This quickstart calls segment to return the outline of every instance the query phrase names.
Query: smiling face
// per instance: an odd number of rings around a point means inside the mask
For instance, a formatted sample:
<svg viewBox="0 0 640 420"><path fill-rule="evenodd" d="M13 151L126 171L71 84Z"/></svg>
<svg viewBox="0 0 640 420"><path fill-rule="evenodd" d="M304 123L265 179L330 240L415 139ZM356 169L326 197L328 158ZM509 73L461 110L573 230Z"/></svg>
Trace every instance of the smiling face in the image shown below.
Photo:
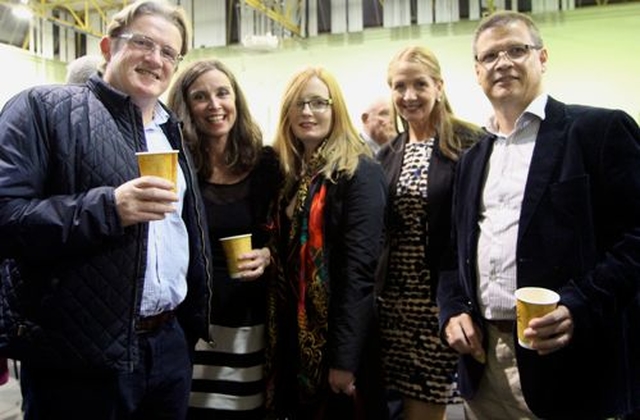
<svg viewBox="0 0 640 420"><path fill-rule="evenodd" d="M542 79L548 56L545 48L538 48L526 25L520 21L512 21L505 25L492 27L479 34L475 46L477 57L483 57L489 54L499 53L496 61L488 65L476 61L475 68L477 79L485 94L495 108L507 106L513 107L515 111L522 111L543 91ZM510 58L505 52L514 47L524 45L533 46L537 48L529 48L524 55L515 59Z"/></svg>
<svg viewBox="0 0 640 420"><path fill-rule="evenodd" d="M237 116L236 103L236 96L230 80L224 73L216 69L212 69L199 76L188 88L187 99L189 110L199 132L208 138L215 139L227 138L236 121Z"/></svg>
<svg viewBox="0 0 640 420"><path fill-rule="evenodd" d="M389 75L389 81L392 92L392 100L400 116L407 121L410 127L418 132L427 131L430 129L430 121L431 115L436 103L442 95L442 82L431 77L426 66L416 62L403 60L393 64L393 68ZM435 133L424 133L432 136Z"/></svg>
<svg viewBox="0 0 640 420"><path fill-rule="evenodd" d="M301 141L306 152L312 152L321 144L324 139L328 137L332 127L332 117L333 113L331 105L328 105L322 109L312 110L312 104L308 101L317 102L313 100L327 101L330 97L329 90L326 84L316 77L313 77L304 85L299 95L288 111L291 124L291 129L295 137Z"/></svg>
<svg viewBox="0 0 640 420"><path fill-rule="evenodd" d="M107 63L104 75L104 80L120 91L131 96L134 102L143 107L150 103L155 103L168 87L177 65L163 58L161 51L162 47L169 47L175 51L181 51L182 38L179 30L174 24L163 17L155 15L140 15L121 33L143 35L156 43L159 48L154 48L151 52L138 48L126 39L104 37L101 41L100 46Z"/></svg>

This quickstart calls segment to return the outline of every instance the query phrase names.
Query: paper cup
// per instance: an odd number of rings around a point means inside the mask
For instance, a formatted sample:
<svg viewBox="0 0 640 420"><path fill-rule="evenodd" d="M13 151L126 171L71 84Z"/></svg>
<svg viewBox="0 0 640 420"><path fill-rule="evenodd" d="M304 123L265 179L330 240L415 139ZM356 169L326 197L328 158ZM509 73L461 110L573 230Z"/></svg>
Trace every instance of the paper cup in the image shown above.
<svg viewBox="0 0 640 420"><path fill-rule="evenodd" d="M168 180L177 186L178 150L171 150L173 151L159 152L140 152L136 153L138 161L139 169L141 176L157 176Z"/></svg>
<svg viewBox="0 0 640 420"><path fill-rule="evenodd" d="M239 278L242 276L238 266L238 259L240 255L251 251L252 249L251 234L243 234L245 235L240 235L222 238L219 239L222 245L226 258L229 274L231 278Z"/></svg>
<svg viewBox="0 0 640 420"><path fill-rule="evenodd" d="M531 319L543 316L556 308L559 300L559 294L546 288L534 287L524 287L516 290L515 293L517 308L517 328L518 342L523 348L532 349L531 344L531 340L524 338L524 331L527 327Z"/></svg>

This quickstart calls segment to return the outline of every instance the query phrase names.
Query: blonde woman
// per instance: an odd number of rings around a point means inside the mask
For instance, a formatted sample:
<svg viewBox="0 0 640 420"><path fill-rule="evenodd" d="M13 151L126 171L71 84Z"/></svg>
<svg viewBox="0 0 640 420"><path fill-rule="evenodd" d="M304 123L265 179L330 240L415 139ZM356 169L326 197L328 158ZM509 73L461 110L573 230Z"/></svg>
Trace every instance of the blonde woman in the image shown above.
<svg viewBox="0 0 640 420"><path fill-rule="evenodd" d="M405 130L377 155L389 180L389 206L385 252L379 270L382 287L380 309L383 350L383 362L389 387L402 395L405 420L443 420L447 403L459 402L455 379L457 355L442 343L438 334L438 312L436 301L438 270L442 263L443 252L447 249L450 229L450 216L455 164L463 150L479 139L482 133L480 129L455 117L447 99L439 63L434 54L425 47L408 47L401 50L390 62L388 69L388 82L395 111Z"/></svg>
<svg viewBox="0 0 640 420"><path fill-rule="evenodd" d="M345 418L361 410L370 419L386 417L378 369L374 298L374 273L381 246L386 190L382 169L372 158L367 145L361 141L349 117L341 91L334 77L322 68L308 68L294 75L284 93L274 147L279 154L286 184L280 198L277 217L278 245L276 255L281 273L270 287L268 313L269 330L268 387L268 405L274 417L304 419Z"/></svg>

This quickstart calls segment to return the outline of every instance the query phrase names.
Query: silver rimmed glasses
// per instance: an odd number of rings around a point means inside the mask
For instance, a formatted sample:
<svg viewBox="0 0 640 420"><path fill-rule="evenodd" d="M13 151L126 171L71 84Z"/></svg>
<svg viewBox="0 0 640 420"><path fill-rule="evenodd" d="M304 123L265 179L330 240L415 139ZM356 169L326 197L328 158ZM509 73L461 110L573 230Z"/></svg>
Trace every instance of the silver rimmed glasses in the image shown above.
<svg viewBox="0 0 640 420"><path fill-rule="evenodd" d="M116 38L126 40L130 46L138 50L151 53L158 49L163 60L171 64L175 64L181 61L184 57L177 51L169 46L163 46L151 38L141 34L126 33L117 36Z"/></svg>
<svg viewBox="0 0 640 420"><path fill-rule="evenodd" d="M539 46L527 44L515 44L502 49L492 50L475 56L475 60L486 67L491 67L496 64L500 57L504 54L511 62L518 62L522 60L528 55L531 50L539 50L543 46Z"/></svg>

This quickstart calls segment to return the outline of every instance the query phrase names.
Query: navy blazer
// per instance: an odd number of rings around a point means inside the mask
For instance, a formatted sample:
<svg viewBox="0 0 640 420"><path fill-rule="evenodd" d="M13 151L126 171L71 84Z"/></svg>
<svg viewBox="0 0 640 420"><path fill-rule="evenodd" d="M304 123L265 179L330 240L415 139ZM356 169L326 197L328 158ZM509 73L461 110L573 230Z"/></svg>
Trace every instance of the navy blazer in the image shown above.
<svg viewBox="0 0 640 420"><path fill-rule="evenodd" d="M535 352L516 346L516 355L524 397L531 410L543 418L582 419L597 418L627 411L639 404L640 385L639 351L640 321L637 317L640 274L640 128L630 116L620 111L564 104L549 98L536 141L523 198L516 251L517 271L517 286L543 286L560 292L562 305L569 307L574 323L574 337L568 346L550 355L540 356ZM477 277L476 268L479 208L487 164L495 136L489 135L462 157L456 177L452 220L458 271L449 270L441 273L438 295L441 329L452 316L468 312L483 329L476 295ZM473 398L484 367L469 356L462 356L459 365L459 385L464 398Z"/></svg>

